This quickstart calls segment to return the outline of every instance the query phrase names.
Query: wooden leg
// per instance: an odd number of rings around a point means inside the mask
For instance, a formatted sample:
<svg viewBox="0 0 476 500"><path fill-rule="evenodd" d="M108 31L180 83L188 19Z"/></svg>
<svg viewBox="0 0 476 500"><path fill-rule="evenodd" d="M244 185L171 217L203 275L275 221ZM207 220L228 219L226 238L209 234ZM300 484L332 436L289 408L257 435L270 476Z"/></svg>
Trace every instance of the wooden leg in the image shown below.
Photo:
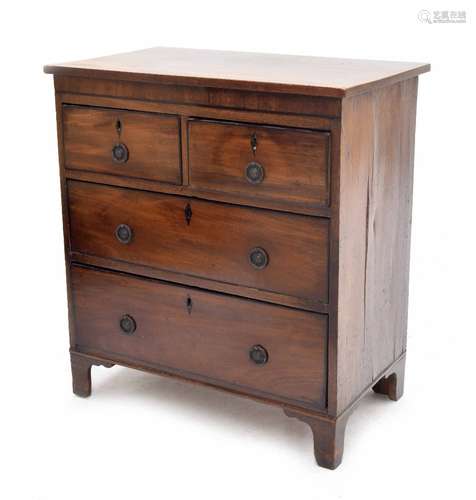
<svg viewBox="0 0 476 500"><path fill-rule="evenodd" d="M373 387L375 393L387 395L389 399L396 401L402 397L404 386L405 364L405 357L403 357L395 364L390 373L386 376L381 378Z"/></svg>
<svg viewBox="0 0 476 500"><path fill-rule="evenodd" d="M308 424L312 430L314 442L314 452L317 463L322 467L330 469L334 469L341 463L343 454L345 430L349 414L345 414L335 419L323 417L319 417L292 409L285 408L284 411L287 416L296 418Z"/></svg>
<svg viewBox="0 0 476 500"><path fill-rule="evenodd" d="M87 356L72 352L70 353L71 359L71 363L73 386L73 393L81 397L88 397L91 393L91 368L93 365L110 367L115 366L111 363L104 362Z"/></svg>

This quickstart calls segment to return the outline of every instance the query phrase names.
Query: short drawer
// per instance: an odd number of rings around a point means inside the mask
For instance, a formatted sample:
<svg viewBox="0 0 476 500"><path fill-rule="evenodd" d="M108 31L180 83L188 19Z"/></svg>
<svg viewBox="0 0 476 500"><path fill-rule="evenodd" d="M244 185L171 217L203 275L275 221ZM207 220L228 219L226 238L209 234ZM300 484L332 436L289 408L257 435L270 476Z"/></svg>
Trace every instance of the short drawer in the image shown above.
<svg viewBox="0 0 476 500"><path fill-rule="evenodd" d="M329 205L329 133L300 129L199 120L191 120L188 125L189 146L190 183L193 188L213 192L222 192L248 199L279 203L285 206L315 208Z"/></svg>
<svg viewBox="0 0 476 500"><path fill-rule="evenodd" d="M325 407L327 368L327 316L173 285L114 273L73 266L71 283L74 309L75 331L74 343L77 349L86 352L116 356L134 362L182 371L187 375L194 374L206 378L219 385L223 383L282 398L306 402L320 408Z"/></svg>
<svg viewBox="0 0 476 500"><path fill-rule="evenodd" d="M181 184L180 132L179 117L171 115L81 106L64 105L63 109L64 153L65 168L90 171L176 184Z"/></svg>
<svg viewBox="0 0 476 500"><path fill-rule="evenodd" d="M70 181L68 185L71 243L72 251L104 258L117 259L131 263L243 286L307 299L311 303L328 301L328 219L295 215L186 198L180 196L160 194L75 181Z"/></svg>

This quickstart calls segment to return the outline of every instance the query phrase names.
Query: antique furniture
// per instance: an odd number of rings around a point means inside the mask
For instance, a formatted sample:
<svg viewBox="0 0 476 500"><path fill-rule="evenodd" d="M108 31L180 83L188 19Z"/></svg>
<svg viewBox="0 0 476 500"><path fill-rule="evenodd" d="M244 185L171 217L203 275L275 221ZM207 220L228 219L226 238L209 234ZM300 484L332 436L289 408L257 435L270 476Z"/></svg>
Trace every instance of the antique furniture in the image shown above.
<svg viewBox="0 0 476 500"><path fill-rule="evenodd" d="M346 421L359 399L371 389L396 401L402 395L405 360L415 117L418 75L429 70L427 64L318 58L163 48L45 67L46 73L54 73L68 291L73 391L87 397L91 390L91 366L117 364L201 383L282 407L286 414L308 423L313 432L317 462L331 469L341 462Z"/></svg>

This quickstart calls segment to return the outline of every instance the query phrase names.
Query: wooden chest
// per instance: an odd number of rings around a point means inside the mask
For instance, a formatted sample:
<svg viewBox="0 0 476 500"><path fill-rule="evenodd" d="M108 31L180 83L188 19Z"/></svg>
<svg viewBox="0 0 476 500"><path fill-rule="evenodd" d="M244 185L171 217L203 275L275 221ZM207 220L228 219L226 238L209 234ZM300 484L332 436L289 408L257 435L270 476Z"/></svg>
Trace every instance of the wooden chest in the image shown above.
<svg viewBox="0 0 476 500"><path fill-rule="evenodd" d="M402 396L405 358L414 141L418 74L429 70L429 65L159 48L44 68L54 74L69 306L73 391L85 397L91 393L91 366L117 364L197 382L282 407L286 413L311 425L318 464L334 469L342 459L345 424L357 401L371 389L395 400Z"/></svg>

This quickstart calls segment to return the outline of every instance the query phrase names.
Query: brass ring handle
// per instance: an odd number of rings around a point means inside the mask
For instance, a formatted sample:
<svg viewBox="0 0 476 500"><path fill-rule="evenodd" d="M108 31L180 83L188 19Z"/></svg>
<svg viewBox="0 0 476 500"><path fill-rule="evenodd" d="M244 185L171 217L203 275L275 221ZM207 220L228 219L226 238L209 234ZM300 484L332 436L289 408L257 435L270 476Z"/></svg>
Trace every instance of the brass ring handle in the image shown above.
<svg viewBox="0 0 476 500"><path fill-rule="evenodd" d="M258 365L263 365L267 363L268 361L269 356L267 351L263 346L259 345L255 345L250 348L249 353L249 357L251 361Z"/></svg>
<svg viewBox="0 0 476 500"><path fill-rule="evenodd" d="M121 224L119 225L118 225L115 231L115 235L118 241L123 244L127 244L131 242L133 236L133 232L131 228L131 227L126 224Z"/></svg>
<svg viewBox="0 0 476 500"><path fill-rule="evenodd" d="M264 269L268 265L269 261L269 257L267 253L262 247L257 247L250 250L249 255L249 261L252 266L257 270Z"/></svg>
<svg viewBox="0 0 476 500"><path fill-rule="evenodd" d="M122 143L118 143L113 146L112 151L112 158L114 162L119 163L126 163L129 157L129 153L128 149L126 145Z"/></svg>
<svg viewBox="0 0 476 500"><path fill-rule="evenodd" d="M125 314L120 318L119 325L122 332L123 333L127 335L132 335L135 331L137 326L135 320L131 315Z"/></svg>
<svg viewBox="0 0 476 500"><path fill-rule="evenodd" d="M248 182L252 184L259 184L263 181L265 176L265 172L264 167L260 164L252 160L246 167L245 172L245 176Z"/></svg>

